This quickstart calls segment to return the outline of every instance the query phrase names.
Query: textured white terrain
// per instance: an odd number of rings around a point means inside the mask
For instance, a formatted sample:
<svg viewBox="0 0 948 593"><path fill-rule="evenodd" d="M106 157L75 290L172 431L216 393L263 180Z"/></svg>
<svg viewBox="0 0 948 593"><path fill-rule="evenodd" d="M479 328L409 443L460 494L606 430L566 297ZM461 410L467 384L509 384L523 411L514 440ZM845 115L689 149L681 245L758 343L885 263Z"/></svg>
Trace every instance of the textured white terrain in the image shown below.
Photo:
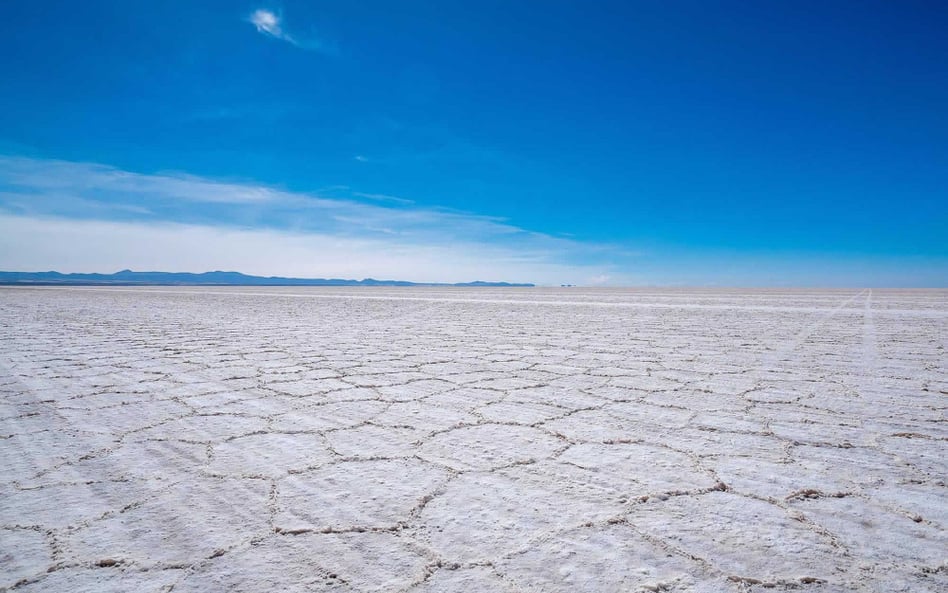
<svg viewBox="0 0 948 593"><path fill-rule="evenodd" d="M407 592L864 591L948 591L948 355L948 291L756 291L521 289L162 288L0 288L0 590L27 592L403 591Z"/></svg>

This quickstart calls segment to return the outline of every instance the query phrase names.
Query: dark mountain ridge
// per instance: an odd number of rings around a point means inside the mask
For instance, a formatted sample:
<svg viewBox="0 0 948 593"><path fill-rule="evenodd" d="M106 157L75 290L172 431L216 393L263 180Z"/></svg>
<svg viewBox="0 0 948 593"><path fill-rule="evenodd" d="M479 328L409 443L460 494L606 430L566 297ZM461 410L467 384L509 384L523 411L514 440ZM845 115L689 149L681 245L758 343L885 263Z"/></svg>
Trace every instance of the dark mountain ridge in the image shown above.
<svg viewBox="0 0 948 593"><path fill-rule="evenodd" d="M477 281L460 283L424 283L396 280L381 280L366 278L361 280L333 278L329 279L319 278L308 279L271 276L267 277L248 275L231 271L215 271L200 273L174 272L137 272L127 269L111 274L89 273L74 273L64 274L56 271L40 272L10 272L0 271L0 284L11 285L181 285L256 286L443 286L466 287L534 287L532 283L518 283Z"/></svg>

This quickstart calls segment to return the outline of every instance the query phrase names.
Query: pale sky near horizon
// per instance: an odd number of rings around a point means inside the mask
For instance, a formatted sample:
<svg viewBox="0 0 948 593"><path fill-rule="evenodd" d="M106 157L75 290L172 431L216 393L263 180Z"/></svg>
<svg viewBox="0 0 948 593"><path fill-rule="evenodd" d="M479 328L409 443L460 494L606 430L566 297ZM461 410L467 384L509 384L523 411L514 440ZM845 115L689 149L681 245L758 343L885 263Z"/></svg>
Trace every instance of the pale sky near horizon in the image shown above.
<svg viewBox="0 0 948 593"><path fill-rule="evenodd" d="M93 0L81 4L52 1L11 3L0 22L0 269L17 271L112 272L122 269L180 271L236 270L247 274L453 282L477 280L592 285L716 285L947 286L948 277L948 4L927 2L708 2L444 1L125 2Z"/></svg>

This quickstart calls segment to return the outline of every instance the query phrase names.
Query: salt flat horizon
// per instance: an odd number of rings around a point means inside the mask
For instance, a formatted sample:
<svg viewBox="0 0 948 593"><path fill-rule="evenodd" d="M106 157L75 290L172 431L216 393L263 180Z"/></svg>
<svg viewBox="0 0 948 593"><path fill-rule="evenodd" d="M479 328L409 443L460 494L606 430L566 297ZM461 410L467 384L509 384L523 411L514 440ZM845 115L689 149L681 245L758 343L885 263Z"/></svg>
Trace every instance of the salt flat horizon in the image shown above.
<svg viewBox="0 0 948 593"><path fill-rule="evenodd" d="M948 289L677 288L231 287L2 287L0 297L0 588L12 591L564 591L941 591L948 587L948 430L945 416L948 391Z"/></svg>

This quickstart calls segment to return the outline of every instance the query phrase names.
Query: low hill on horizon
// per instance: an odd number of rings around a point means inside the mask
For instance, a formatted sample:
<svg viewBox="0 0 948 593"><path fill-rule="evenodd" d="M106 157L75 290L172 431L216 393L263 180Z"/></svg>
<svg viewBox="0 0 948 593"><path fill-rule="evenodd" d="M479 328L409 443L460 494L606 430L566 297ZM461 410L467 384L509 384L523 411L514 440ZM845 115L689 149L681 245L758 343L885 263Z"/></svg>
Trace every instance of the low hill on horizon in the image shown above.
<svg viewBox="0 0 948 593"><path fill-rule="evenodd" d="M369 278L358 280L353 279L295 278L274 276L268 277L248 275L239 272L227 271L215 271L200 273L176 272L137 272L127 269L112 274L90 273L70 273L66 274L54 271L40 272L16 272L0 271L0 284L9 285L210 285L251 286L443 286L466 287L534 287L533 283L518 283L478 281L458 283L425 283L396 280L380 280Z"/></svg>

